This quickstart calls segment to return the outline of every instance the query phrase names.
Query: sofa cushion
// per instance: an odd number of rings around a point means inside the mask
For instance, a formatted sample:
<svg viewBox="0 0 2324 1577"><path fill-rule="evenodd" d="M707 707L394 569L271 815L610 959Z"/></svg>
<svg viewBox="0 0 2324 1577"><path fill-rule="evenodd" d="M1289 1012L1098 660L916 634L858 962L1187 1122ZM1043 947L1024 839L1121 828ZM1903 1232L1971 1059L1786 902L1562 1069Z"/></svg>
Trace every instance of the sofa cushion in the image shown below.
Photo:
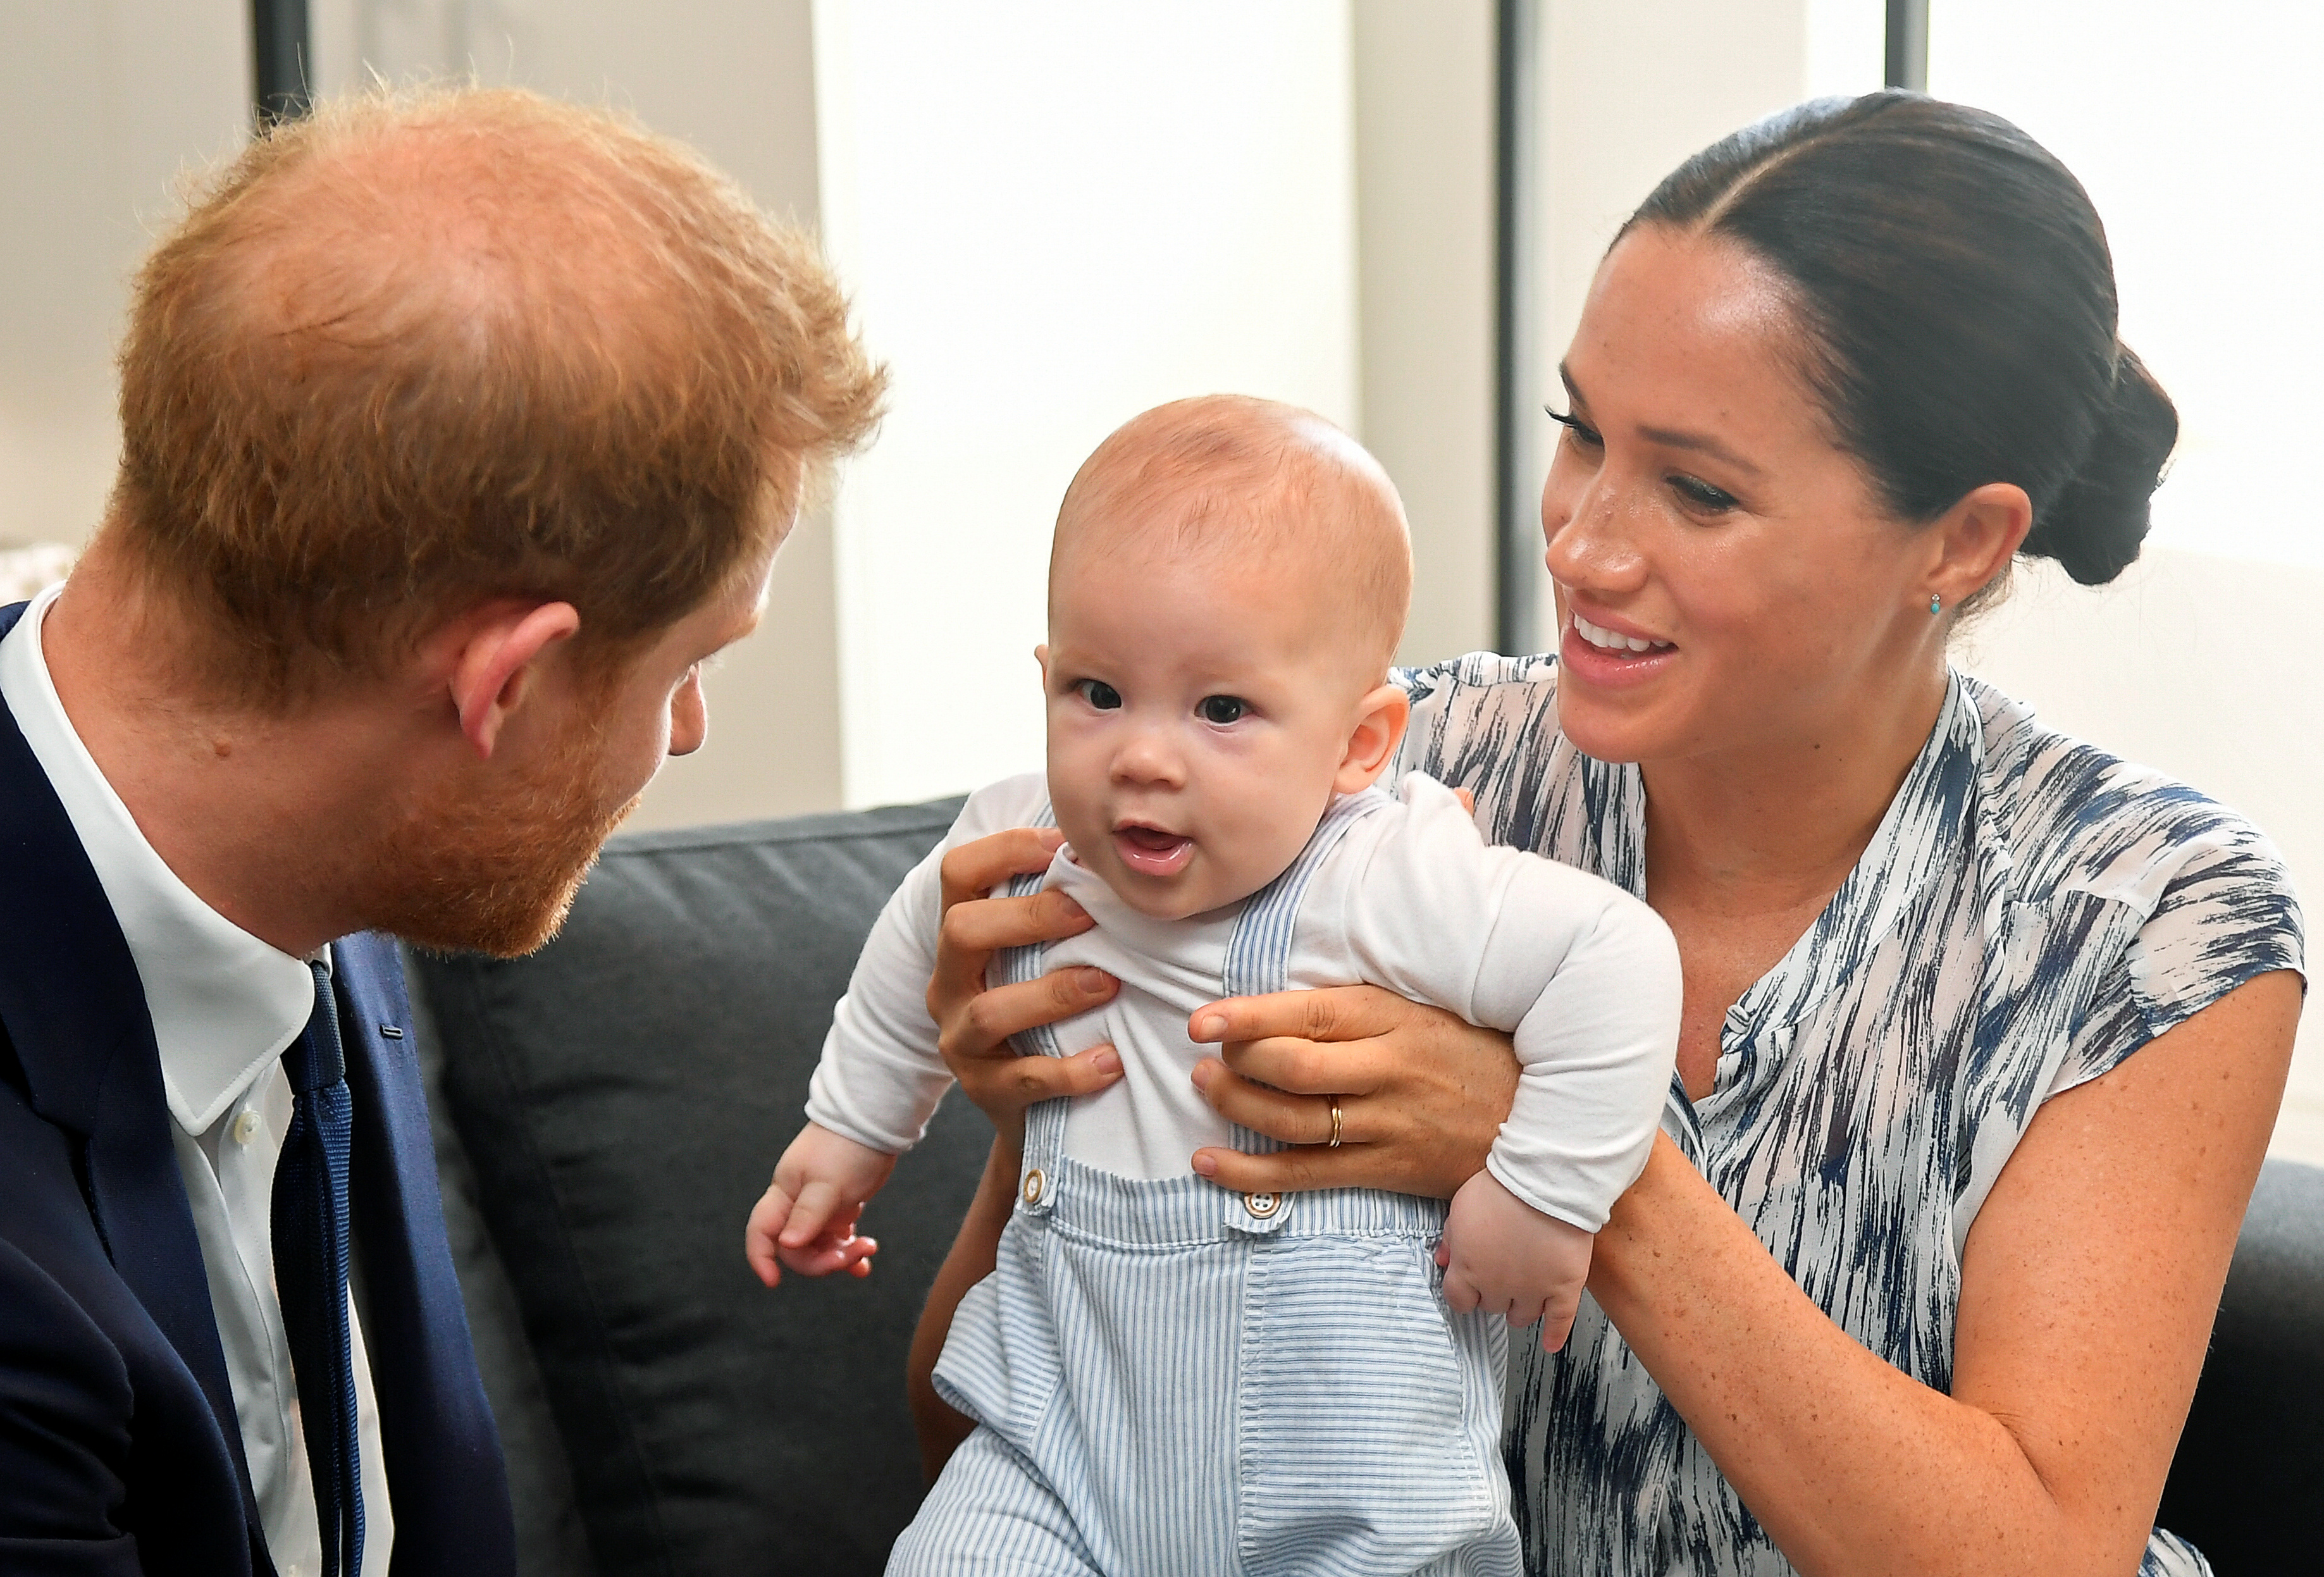
<svg viewBox="0 0 2324 1577"><path fill-rule="evenodd" d="M2324 1470L2324 1168L2273 1159L2264 1165L2242 1228L2200 1385L2170 1474L2157 1520L2200 1547L2220 1577L2315 1569L2319 1473Z"/></svg>
<svg viewBox="0 0 2324 1577"><path fill-rule="evenodd" d="M901 877L941 836L959 807L954 802L614 839L586 883L559 938L523 961L420 957L416 964L443 1043L448 1112L475 1169L482 1213L510 1277L567 1453L592 1553L604 1572L876 1572L922 1492L903 1389L905 1351L922 1302L980 1175L991 1130L965 1102L950 1100L865 1218L882 1245L872 1277L760 1286L741 1256L744 1220L795 1130L827 1021L874 916Z"/></svg>

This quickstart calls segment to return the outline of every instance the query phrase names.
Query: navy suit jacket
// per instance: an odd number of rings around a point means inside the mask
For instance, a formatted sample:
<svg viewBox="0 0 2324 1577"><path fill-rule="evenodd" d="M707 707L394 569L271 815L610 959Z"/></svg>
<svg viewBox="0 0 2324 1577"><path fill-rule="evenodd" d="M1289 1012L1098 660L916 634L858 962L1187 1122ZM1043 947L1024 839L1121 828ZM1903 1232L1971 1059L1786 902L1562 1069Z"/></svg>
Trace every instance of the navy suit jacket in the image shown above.
<svg viewBox="0 0 2324 1577"><path fill-rule="evenodd" d="M0 706L0 1572L271 1577L202 1259L176 1160L152 1024L132 956L88 859L12 714ZM335 980L355 1120L350 1186L354 1237L370 1301L364 1326L392 1501L395 1573L507 1577L515 1570L507 1480L451 1260L400 960L389 940L366 934L335 943ZM0 636L22 617L23 604L0 611Z"/></svg>

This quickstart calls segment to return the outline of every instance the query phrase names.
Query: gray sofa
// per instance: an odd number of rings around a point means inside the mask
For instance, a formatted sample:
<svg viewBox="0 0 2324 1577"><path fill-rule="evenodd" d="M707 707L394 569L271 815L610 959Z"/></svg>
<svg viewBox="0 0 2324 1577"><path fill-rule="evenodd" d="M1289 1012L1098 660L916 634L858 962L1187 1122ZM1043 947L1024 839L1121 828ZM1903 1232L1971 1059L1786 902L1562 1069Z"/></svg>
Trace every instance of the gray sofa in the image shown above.
<svg viewBox="0 0 2324 1577"><path fill-rule="evenodd" d="M615 839L558 941L527 961L414 957L411 971L451 1227L484 1374L508 1449L526 1574L875 1573L921 1491L900 1378L912 1324L982 1165L991 1130L964 1102L949 1101L867 1218L883 1245L872 1277L760 1286L741 1259L742 1224L798 1116L829 1012L880 904L951 821L958 802ZM2164 1520L2207 1549L2223 1577L2313 1568L2316 1485L2324 1480L2324 1170L2270 1164L2245 1229L2206 1373L2164 1504Z"/></svg>

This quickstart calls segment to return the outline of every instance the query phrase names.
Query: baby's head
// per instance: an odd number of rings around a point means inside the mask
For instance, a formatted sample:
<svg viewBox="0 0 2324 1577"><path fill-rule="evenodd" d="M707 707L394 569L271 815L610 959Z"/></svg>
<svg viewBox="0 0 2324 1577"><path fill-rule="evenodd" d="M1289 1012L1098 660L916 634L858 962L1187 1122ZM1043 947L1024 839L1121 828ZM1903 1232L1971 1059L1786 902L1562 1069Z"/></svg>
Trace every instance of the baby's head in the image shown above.
<svg viewBox="0 0 2324 1577"><path fill-rule="evenodd" d="M1176 401L1137 416L1105 440L1075 475L1059 512L1050 565L1047 642L1039 651L1047 698L1047 783L1059 823L1079 859L1137 910L1167 919L1205 912L1250 895L1288 868L1336 796L1367 788L1389 763L1409 713L1404 695L1385 679L1408 608L1411 570L1407 529L1396 492L1378 463L1350 437L1311 412L1269 401L1223 394Z"/></svg>

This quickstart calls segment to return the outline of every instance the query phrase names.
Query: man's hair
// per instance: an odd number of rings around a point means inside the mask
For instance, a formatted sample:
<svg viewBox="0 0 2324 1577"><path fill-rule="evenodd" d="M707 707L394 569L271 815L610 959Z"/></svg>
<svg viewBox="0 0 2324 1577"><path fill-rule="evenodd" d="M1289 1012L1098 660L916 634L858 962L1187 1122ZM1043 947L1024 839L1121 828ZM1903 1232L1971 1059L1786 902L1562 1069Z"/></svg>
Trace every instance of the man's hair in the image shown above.
<svg viewBox="0 0 2324 1577"><path fill-rule="evenodd" d="M1175 401L1135 416L1108 437L1079 468L1060 505L1050 562L1053 593L1059 566L1076 553L1151 550L1227 567L1296 554L1314 569L1314 595L1332 604L1356 655L1384 675L1402 634L1411 600L1412 566L1407 526L1394 486L1373 456L1337 426L1305 408L1244 395L1215 394Z"/></svg>
<svg viewBox="0 0 2324 1577"><path fill-rule="evenodd" d="M489 599L565 600L581 614L576 650L595 663L641 646L716 593L780 532L826 461L860 445L877 421L885 378L847 328L847 302L807 237L772 222L695 152L618 115L513 90L436 89L345 97L272 129L214 177L138 272L121 357L123 461L104 531L161 595L184 600L209 634L206 677L242 701L279 709L336 674L384 674L429 627Z"/></svg>

